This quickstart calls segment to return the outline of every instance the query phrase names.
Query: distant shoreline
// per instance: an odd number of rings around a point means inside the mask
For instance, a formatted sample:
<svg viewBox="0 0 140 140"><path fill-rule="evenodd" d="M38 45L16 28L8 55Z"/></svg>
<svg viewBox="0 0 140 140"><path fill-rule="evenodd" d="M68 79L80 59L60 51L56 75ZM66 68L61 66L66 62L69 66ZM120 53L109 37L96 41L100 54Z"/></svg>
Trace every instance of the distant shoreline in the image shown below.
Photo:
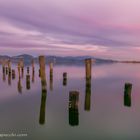
<svg viewBox="0 0 140 140"><path fill-rule="evenodd" d="M119 63L134 64L140 64L140 61L130 60L129 62L128 60L122 61L118 60L106 59L93 57L87 56L64 56L66 57L62 56L45 56L46 60L46 63L48 63L52 62L59 65L63 64L72 65L83 65L85 61L85 59L90 58L93 60L93 64L108 64ZM38 62L38 57L35 57L31 55L25 54L20 54L22 55L13 56L11 57L7 55L0 55L0 63L2 63L2 61L10 59L13 63L17 63L20 59L23 59L25 63L26 64L30 64L33 59L36 61L34 62Z"/></svg>

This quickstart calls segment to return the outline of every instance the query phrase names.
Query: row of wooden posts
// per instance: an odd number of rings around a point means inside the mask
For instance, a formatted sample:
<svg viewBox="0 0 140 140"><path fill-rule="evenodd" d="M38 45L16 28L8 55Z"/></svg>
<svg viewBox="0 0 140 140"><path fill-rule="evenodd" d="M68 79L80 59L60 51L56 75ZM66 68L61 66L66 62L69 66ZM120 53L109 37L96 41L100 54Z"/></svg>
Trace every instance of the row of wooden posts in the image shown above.
<svg viewBox="0 0 140 140"><path fill-rule="evenodd" d="M39 56L39 75L41 82L41 90L42 88L41 101L40 111L39 122L40 124L44 124L45 122L45 114L46 108L45 110L46 105L47 91L46 69L46 64L45 57L43 56ZM79 91L73 90L69 92L69 124L73 126L79 124L79 113L78 109L79 99ZM90 58L85 60L85 73L86 77L85 102L85 110L88 111L90 110L91 101L91 86L92 68L92 58L91 60ZM125 84L124 97L124 105L127 106L131 106L131 95L132 85L131 83L127 83ZM23 60L20 60L18 64L18 72L19 76L18 87L19 92L22 92L21 79L24 75L24 64ZM8 73L8 77L10 77L11 77L11 64L9 60L8 63L8 67L5 67L5 65L3 65L3 71L4 75ZM50 63L50 89L53 89L52 82L53 84L53 63ZM26 84L26 88L29 89L30 89L30 82L29 67L27 67ZM63 85L66 86L67 84L67 72L64 72L63 75ZM34 61L32 61L32 81L34 81L35 69L34 65ZM15 70L12 69L12 75L12 79L15 79ZM10 85L10 80L8 80L9 82ZM11 78L7 78L9 79Z"/></svg>

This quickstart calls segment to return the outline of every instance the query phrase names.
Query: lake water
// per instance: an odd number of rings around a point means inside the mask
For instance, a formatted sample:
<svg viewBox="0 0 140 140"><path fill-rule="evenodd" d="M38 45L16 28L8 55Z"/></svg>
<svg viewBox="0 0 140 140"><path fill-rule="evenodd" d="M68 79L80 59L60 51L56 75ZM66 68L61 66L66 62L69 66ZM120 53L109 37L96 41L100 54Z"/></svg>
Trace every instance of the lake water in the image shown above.
<svg viewBox="0 0 140 140"><path fill-rule="evenodd" d="M94 65L93 64L92 69L91 92L90 90L91 94L86 95L87 89L86 91L85 72L85 66L75 66L55 65L53 71L53 82L50 86L50 82L49 65L46 66L47 92L46 96L42 95L41 82L38 72L39 67L36 63L35 68L35 72L34 83L32 80L32 69L30 65L30 76L31 80L29 89L26 88L26 75L27 71L25 66L24 70L24 77L20 79L20 84L19 82L17 66L12 64L12 69L16 69L16 78L12 80L8 84L8 78L7 74L4 81L3 77L2 66L0 66L0 134L26 134L29 136L19 138L29 140L33 139L36 140L40 139L43 140L78 140L76 139L83 140L106 140L104 139L113 140L134 140L140 139L140 69L140 64L126 64L116 63L112 64ZM69 105L69 91L79 91L79 96L78 109L76 115L70 118ZM131 95L126 99L130 103L125 103L124 89L125 83L132 83L132 91ZM40 111L42 107L43 114L45 114L45 120L41 124L40 119ZM67 84L63 86L63 72L67 72ZM88 101L87 109L85 104L86 100ZM13 137L14 140L19 139L18 137ZM22 85L22 87L19 91L19 89Z"/></svg>

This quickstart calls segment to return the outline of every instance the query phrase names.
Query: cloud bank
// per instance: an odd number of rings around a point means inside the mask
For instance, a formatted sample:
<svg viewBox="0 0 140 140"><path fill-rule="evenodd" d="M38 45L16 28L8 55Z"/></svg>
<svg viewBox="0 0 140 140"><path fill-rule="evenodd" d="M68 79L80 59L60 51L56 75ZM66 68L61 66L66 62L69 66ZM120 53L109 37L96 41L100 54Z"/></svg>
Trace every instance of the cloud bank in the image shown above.
<svg viewBox="0 0 140 140"><path fill-rule="evenodd" d="M0 53L14 55L18 53L29 53L35 55L43 54L50 55L92 55L92 56L109 58L118 59L140 59L140 38L140 12L139 8L140 2L139 0L129 0L125 1L117 0L61 0L26 0L22 1L16 0L1 0L0 3Z"/></svg>

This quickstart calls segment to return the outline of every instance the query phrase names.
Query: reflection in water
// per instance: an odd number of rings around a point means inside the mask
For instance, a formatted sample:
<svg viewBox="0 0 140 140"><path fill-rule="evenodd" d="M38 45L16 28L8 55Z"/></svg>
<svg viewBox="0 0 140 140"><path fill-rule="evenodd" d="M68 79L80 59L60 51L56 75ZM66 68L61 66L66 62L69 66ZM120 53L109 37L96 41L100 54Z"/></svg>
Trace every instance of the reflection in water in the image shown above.
<svg viewBox="0 0 140 140"><path fill-rule="evenodd" d="M21 79L19 75L18 84L17 83L18 87L17 85L18 89L18 92L21 93L22 93L22 88Z"/></svg>
<svg viewBox="0 0 140 140"><path fill-rule="evenodd" d="M72 127L73 126L79 125L79 115L78 108L79 96L79 92L75 91L71 91L69 94L69 123Z"/></svg>
<svg viewBox="0 0 140 140"><path fill-rule="evenodd" d="M10 66L8 73L8 85L11 85L11 68Z"/></svg>
<svg viewBox="0 0 140 140"><path fill-rule="evenodd" d="M65 71L63 74L63 86L66 86L67 84L67 73Z"/></svg>
<svg viewBox="0 0 140 140"><path fill-rule="evenodd" d="M85 107L84 107L86 111L90 111L90 107L91 101L90 102L91 98L90 100L91 96L91 78L92 64L92 59L86 59L85 62L86 76L86 86L85 101Z"/></svg>
<svg viewBox="0 0 140 140"><path fill-rule="evenodd" d="M42 90L41 102L40 111L39 122L42 126L42 124L45 124L45 112L46 108L45 110L46 106L46 102L47 92L47 86L46 88L47 85L46 80L45 65L45 57L43 56L39 56L40 71L40 75L42 88Z"/></svg>
<svg viewBox="0 0 140 140"><path fill-rule="evenodd" d="M124 106L132 107L131 106L131 98L132 84L130 83L125 83L124 96Z"/></svg>
<svg viewBox="0 0 140 140"><path fill-rule="evenodd" d="M85 100L85 109L86 111L90 111L91 99L91 80L89 79L87 80L86 81L86 87Z"/></svg>
<svg viewBox="0 0 140 140"><path fill-rule="evenodd" d="M50 63L50 90L53 90L53 63Z"/></svg>

